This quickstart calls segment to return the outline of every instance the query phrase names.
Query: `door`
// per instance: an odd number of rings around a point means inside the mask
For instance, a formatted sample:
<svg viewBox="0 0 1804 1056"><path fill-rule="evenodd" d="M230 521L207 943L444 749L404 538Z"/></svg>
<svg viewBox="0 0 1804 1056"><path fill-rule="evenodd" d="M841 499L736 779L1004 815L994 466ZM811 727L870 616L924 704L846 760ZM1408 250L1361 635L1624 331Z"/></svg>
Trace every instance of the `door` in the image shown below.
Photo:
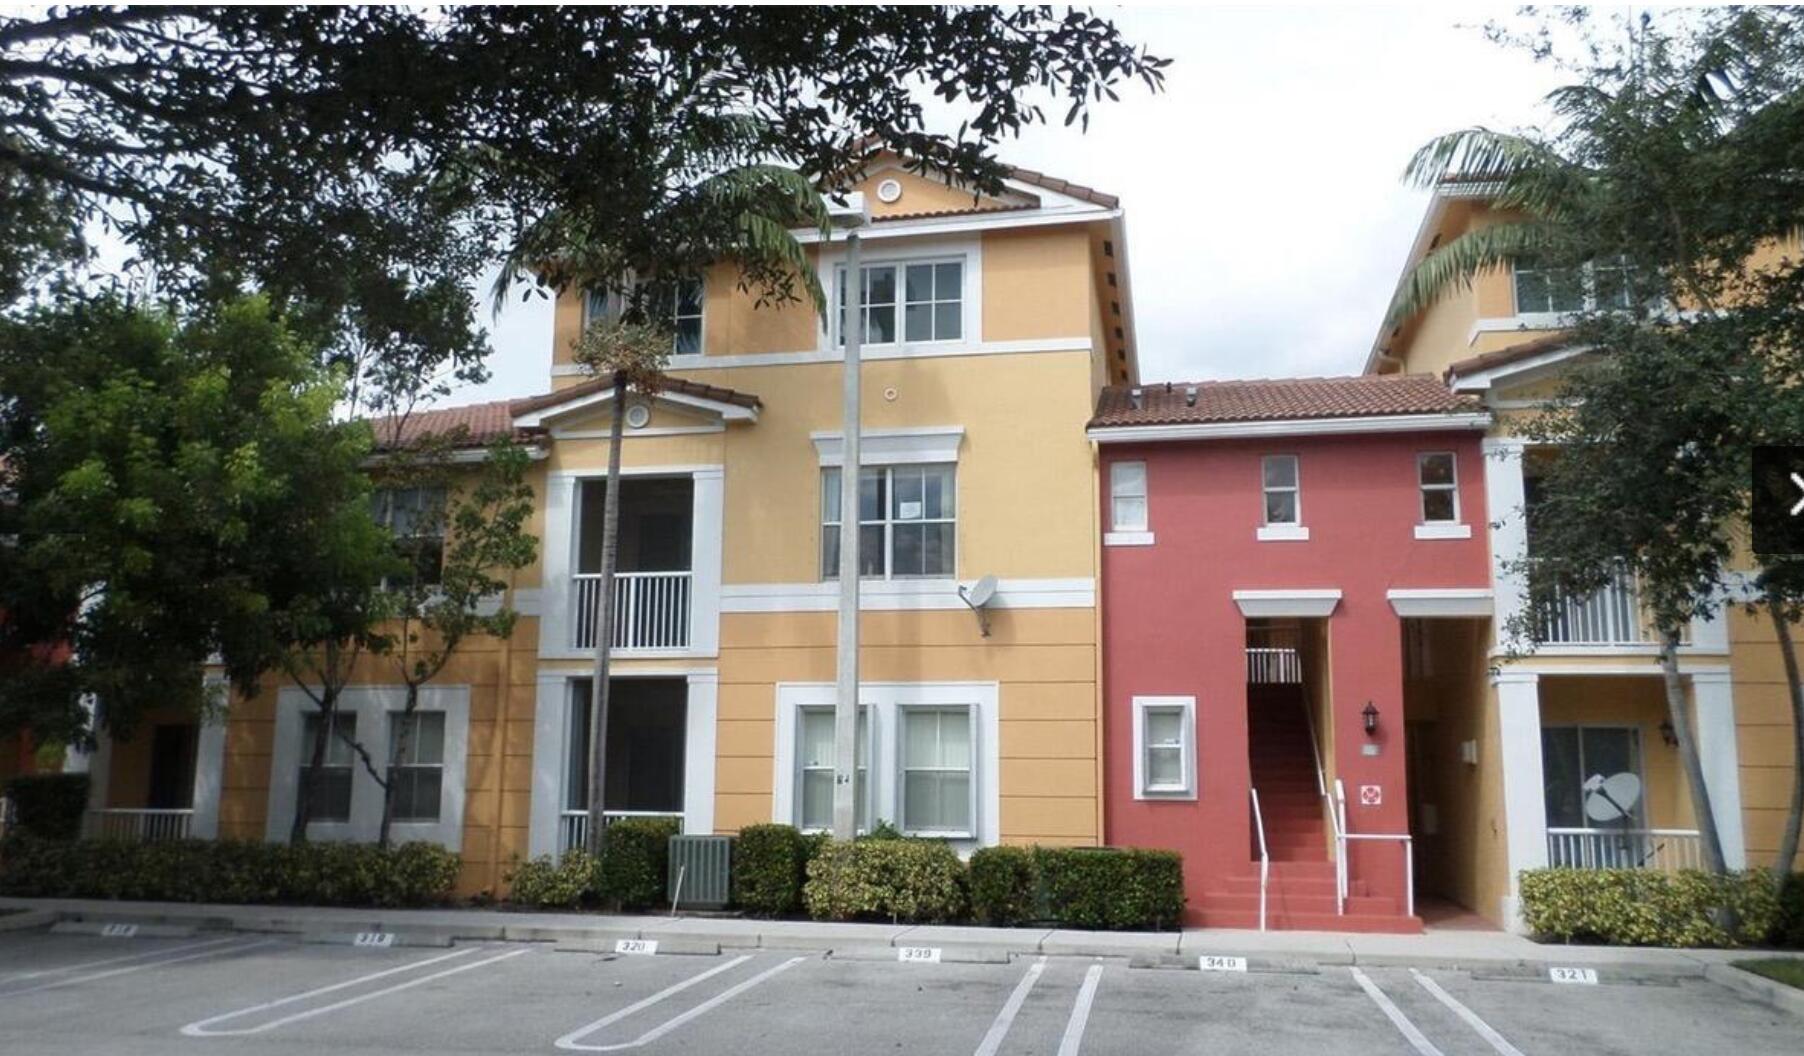
<svg viewBox="0 0 1804 1056"><path fill-rule="evenodd" d="M193 791L199 727L193 724L157 724L153 729L147 805L150 809L190 809L193 804Z"/></svg>

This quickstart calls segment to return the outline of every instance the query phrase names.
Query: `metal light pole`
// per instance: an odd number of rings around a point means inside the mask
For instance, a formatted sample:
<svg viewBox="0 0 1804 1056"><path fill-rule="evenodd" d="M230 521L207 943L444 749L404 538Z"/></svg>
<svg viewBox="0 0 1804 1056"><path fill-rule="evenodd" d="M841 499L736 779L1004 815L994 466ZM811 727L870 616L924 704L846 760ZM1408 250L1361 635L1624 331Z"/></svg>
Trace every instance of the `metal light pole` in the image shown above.
<svg viewBox="0 0 1804 1056"><path fill-rule="evenodd" d="M861 407L862 280L859 226L863 223L863 195L857 195L857 213L836 218L848 228L844 286L846 307L842 330L844 341L843 392L843 435L840 483L839 590L837 637L837 690L835 708L835 763L832 838L851 841L856 833L857 722L859 703L859 600L860 589L859 530Z"/></svg>

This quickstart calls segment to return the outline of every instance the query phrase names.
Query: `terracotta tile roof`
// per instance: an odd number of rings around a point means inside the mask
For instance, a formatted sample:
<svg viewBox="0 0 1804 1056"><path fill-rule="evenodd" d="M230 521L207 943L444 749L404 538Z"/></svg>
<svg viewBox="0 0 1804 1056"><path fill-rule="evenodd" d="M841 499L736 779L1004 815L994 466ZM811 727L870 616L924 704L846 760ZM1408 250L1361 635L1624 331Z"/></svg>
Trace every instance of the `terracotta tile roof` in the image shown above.
<svg viewBox="0 0 1804 1056"><path fill-rule="evenodd" d="M514 429L512 407L515 401L502 400L468 405L419 410L404 416L379 418L371 421L378 449L385 450L408 447L435 436L449 440L457 447L481 447L508 437L524 440L526 433Z"/></svg>
<svg viewBox="0 0 1804 1056"><path fill-rule="evenodd" d="M1117 208L1120 203L1119 197L1082 185L1031 170L1016 168L1010 174L1012 178L1062 194L1078 198L1106 208Z"/></svg>
<svg viewBox="0 0 1804 1056"><path fill-rule="evenodd" d="M873 223L920 220L1014 212L1037 208L1039 203L1021 203L984 206L976 205L971 207L876 215L871 218Z"/></svg>
<svg viewBox="0 0 1804 1056"><path fill-rule="evenodd" d="M1447 366L1446 375L1452 377L1490 369L1527 359L1564 348L1571 344L1571 337L1562 333L1547 335L1501 349L1456 361Z"/></svg>
<svg viewBox="0 0 1804 1056"><path fill-rule="evenodd" d="M1131 386L1111 386L1102 391L1090 428L1176 424L1221 423L1475 412L1483 409L1477 402L1454 394L1441 380L1429 375L1363 375L1343 377L1213 381L1140 386L1138 402Z"/></svg>

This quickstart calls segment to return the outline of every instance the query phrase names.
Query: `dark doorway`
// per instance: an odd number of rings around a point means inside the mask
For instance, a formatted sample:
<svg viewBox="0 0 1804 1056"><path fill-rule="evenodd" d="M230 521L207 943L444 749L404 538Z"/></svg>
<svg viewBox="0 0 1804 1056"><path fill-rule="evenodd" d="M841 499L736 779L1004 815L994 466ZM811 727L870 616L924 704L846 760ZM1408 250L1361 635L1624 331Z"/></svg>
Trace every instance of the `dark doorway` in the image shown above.
<svg viewBox="0 0 1804 1056"><path fill-rule="evenodd" d="M691 568L693 505L693 480L689 477L624 477L620 484L620 507L618 563L619 572L685 571ZM602 515L605 508L605 480L586 481L582 486L578 573L596 573L601 569Z"/></svg>
<svg viewBox="0 0 1804 1056"><path fill-rule="evenodd" d="M191 809L199 727L193 724L157 724L153 728L151 757L148 780L147 807L151 809Z"/></svg>
<svg viewBox="0 0 1804 1056"><path fill-rule="evenodd" d="M687 682L679 678L625 678L612 680L608 722L606 810L678 814L683 811ZM574 683L570 730L567 799L568 809L583 809L586 803L589 723L591 710L589 681Z"/></svg>

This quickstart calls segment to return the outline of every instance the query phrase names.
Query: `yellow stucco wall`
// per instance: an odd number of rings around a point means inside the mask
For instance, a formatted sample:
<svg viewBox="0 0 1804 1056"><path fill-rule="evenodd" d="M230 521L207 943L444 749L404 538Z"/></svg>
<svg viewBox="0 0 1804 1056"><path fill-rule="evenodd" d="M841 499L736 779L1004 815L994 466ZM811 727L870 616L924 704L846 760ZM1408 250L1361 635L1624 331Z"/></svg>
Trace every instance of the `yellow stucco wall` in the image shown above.
<svg viewBox="0 0 1804 1056"><path fill-rule="evenodd" d="M1794 732L1783 664L1771 624L1764 614L1749 614L1737 608L1730 613L1731 663L1735 703L1745 837L1750 865L1770 864L1777 851L1795 777L1792 748ZM1794 625L1793 638L1804 638Z"/></svg>

